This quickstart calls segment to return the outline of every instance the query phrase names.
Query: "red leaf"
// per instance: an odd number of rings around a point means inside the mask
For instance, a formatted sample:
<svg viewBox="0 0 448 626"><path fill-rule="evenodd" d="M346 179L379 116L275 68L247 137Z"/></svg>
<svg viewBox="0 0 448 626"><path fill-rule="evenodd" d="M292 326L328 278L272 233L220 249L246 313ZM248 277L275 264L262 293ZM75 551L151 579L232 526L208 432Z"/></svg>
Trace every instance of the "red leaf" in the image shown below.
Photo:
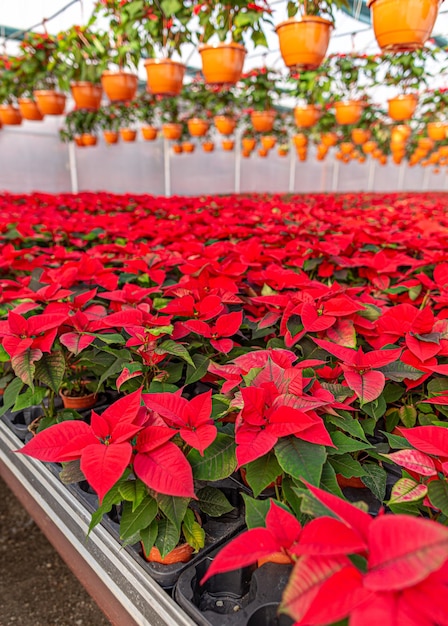
<svg viewBox="0 0 448 626"><path fill-rule="evenodd" d="M331 327L336 322L336 318L328 315L319 315L316 307L308 303L304 303L301 312L301 318L304 329L308 332L321 332Z"/></svg>
<svg viewBox="0 0 448 626"><path fill-rule="evenodd" d="M314 423L310 426L300 432L295 434L296 437L301 439L317 445L323 445L329 447L336 447L334 443L333 443L329 434L322 419L318 417Z"/></svg>
<svg viewBox="0 0 448 626"><path fill-rule="evenodd" d="M324 350L328 352L339 359L346 364L353 365L355 361L357 353L356 350L350 349L328 341L324 340L320 340L312 337L313 341L320 347Z"/></svg>
<svg viewBox="0 0 448 626"><path fill-rule="evenodd" d="M189 411L189 423L196 426L197 425L209 422L211 420L212 406L212 390L195 396L189 401L188 413Z"/></svg>
<svg viewBox="0 0 448 626"><path fill-rule="evenodd" d="M236 442L237 444L236 455L238 463L238 468L256 459L261 457L272 449L277 442L278 438L263 430L252 428L239 428L236 434Z"/></svg>
<svg viewBox="0 0 448 626"><path fill-rule="evenodd" d="M83 350L89 346L96 339L93 336L85 334L81 334L74 332L64 333L64 334L60 336L60 340L63 345L73 354L77 355Z"/></svg>
<svg viewBox="0 0 448 626"><path fill-rule="evenodd" d="M400 358L402 351L401 347L397 349L392 349L376 350L363 354L359 351L360 358L356 364L363 367L374 368L379 368L394 362Z"/></svg>
<svg viewBox="0 0 448 626"><path fill-rule="evenodd" d="M145 405L150 409L157 413L166 420L167 420L169 425L179 427L185 424L185 415L187 411L188 401L176 393L163 392L163 393L144 394L142 397Z"/></svg>
<svg viewBox="0 0 448 626"><path fill-rule="evenodd" d="M198 426L190 429L188 428L181 428L179 432L182 438L187 444L196 449L203 455L206 448L216 439L217 429L214 424L201 424Z"/></svg>
<svg viewBox="0 0 448 626"><path fill-rule="evenodd" d="M203 337L208 338L212 336L211 330L208 324L203 321L199 320L188 320L183 323L184 327L188 329L189 332L193 332Z"/></svg>
<svg viewBox="0 0 448 626"><path fill-rule="evenodd" d="M353 390L358 396L362 403L368 403L378 398L381 394L385 385L385 377L383 373L378 371L365 371L362 375L358 372L353 370L344 370L344 376L349 388Z"/></svg>
<svg viewBox="0 0 448 626"><path fill-rule="evenodd" d="M242 414L244 421L252 425L256 425L261 426L265 424L265 420L264 415L266 403L266 394L264 389L253 387L241 388L241 394L243 399L244 405Z"/></svg>
<svg viewBox="0 0 448 626"><path fill-rule="evenodd" d="M382 456L386 457L398 465L404 468L417 473L422 476L433 476L437 475L437 471L434 462L431 457L427 456L427 455L416 450L402 450L389 454L383 454Z"/></svg>
<svg viewBox="0 0 448 626"><path fill-rule="evenodd" d="M383 515L375 519L370 526L369 542L368 572L365 576L364 581L365 587L373 591L386 591L401 590L412 586L422 581L431 573L439 569L448 558L448 529L441 525L430 520L401 515Z"/></svg>
<svg viewBox="0 0 448 626"><path fill-rule="evenodd" d="M347 348L356 349L356 333L354 325L351 320L343 319L338 319L335 325L327 330L326 335L331 341Z"/></svg>
<svg viewBox="0 0 448 626"><path fill-rule="evenodd" d="M216 321L215 326L215 332L221 337L230 337L236 333L240 328L243 319L243 315L242 311L240 311L220 316Z"/></svg>
<svg viewBox="0 0 448 626"><path fill-rule="evenodd" d="M165 426L149 426L139 433L137 440L137 450L142 453L146 453L151 451L167 442L178 432Z"/></svg>
<svg viewBox="0 0 448 626"><path fill-rule="evenodd" d="M108 407L102 414L103 419L107 420L111 429L111 435L113 431L116 424L120 422L132 422L137 416L141 404L142 390L141 388L136 391L118 400Z"/></svg>
<svg viewBox="0 0 448 626"><path fill-rule="evenodd" d="M97 441L92 433L89 425L80 420L70 420L52 426L38 433L25 445L18 452L46 462L59 462L65 459L66 455L64 452L68 445L73 446L74 442L83 441L87 441L91 444ZM75 444L78 453L72 458L80 458L82 450L85 446L79 447Z"/></svg>
<svg viewBox="0 0 448 626"><path fill-rule="evenodd" d="M302 532L298 546L292 551L296 554L305 554L323 556L329 556L353 554L363 552L367 550L367 544L356 531L343 522L334 518L328 517L321 517L313 520L305 526Z"/></svg>
<svg viewBox="0 0 448 626"><path fill-rule="evenodd" d="M111 445L94 444L87 446L82 452L80 468L90 485L98 495L100 504L106 494L119 479L129 464L132 456L132 447L130 443L125 442Z"/></svg>
<svg viewBox="0 0 448 626"><path fill-rule="evenodd" d="M139 369L135 371L131 372L128 368L125 367L119 377L118 377L116 381L117 391L119 391L121 386L126 382L129 380L142 375L143 371Z"/></svg>
<svg viewBox="0 0 448 626"><path fill-rule="evenodd" d="M408 429L404 428L398 428L398 430L403 437L415 448L424 453L434 455L438 457L448 457L448 428L427 425Z"/></svg>
<svg viewBox="0 0 448 626"><path fill-rule="evenodd" d="M266 518L266 526L278 542L278 545L285 548L290 548L299 538L302 528L297 519L290 513L278 505L272 500Z"/></svg>
<svg viewBox="0 0 448 626"><path fill-rule="evenodd" d="M168 442L147 453L137 453L134 460L134 470L138 477L151 489L157 492L168 495L195 498L192 470L190 465L180 449L173 442Z"/></svg>
<svg viewBox="0 0 448 626"><path fill-rule="evenodd" d="M441 349L441 345L434 342L422 341L417 338L409 333L406 333L406 345L409 350L419 359L424 362L431 358L435 356L439 353Z"/></svg>
<svg viewBox="0 0 448 626"><path fill-rule="evenodd" d="M230 339L222 338L224 339L212 339L210 340L210 344L219 352L220 352L224 354L228 354L232 349L234 345L234 342Z"/></svg>

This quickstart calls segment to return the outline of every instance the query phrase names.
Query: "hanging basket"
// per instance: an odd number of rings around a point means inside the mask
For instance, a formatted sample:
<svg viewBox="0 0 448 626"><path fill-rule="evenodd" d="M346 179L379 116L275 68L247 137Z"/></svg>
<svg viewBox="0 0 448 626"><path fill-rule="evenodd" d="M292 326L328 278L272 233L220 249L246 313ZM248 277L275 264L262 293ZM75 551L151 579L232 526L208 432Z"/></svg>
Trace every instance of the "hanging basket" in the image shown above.
<svg viewBox="0 0 448 626"><path fill-rule="evenodd" d="M418 103L418 97L414 94L403 94L388 100L388 114L391 119L398 121L408 120L412 118Z"/></svg>
<svg viewBox="0 0 448 626"><path fill-rule="evenodd" d="M350 100L346 101L342 101L334 103L336 122L341 125L346 125L357 124L361 117L364 105L363 101Z"/></svg>
<svg viewBox="0 0 448 626"><path fill-rule="evenodd" d="M214 45L204 45L199 48L202 60L202 71L206 83L211 84L234 84L241 78L246 52L246 50L242 44L232 42L230 43L222 43Z"/></svg>
<svg viewBox="0 0 448 626"><path fill-rule="evenodd" d="M266 136L261 137L260 142L263 148L267 150L271 150L276 144L277 140L275 136L270 135L266 135Z"/></svg>
<svg viewBox="0 0 448 626"><path fill-rule="evenodd" d="M126 101L132 100L136 94L138 86L138 76L129 72L118 72L104 71L101 77L101 81L104 91L111 102Z"/></svg>
<svg viewBox="0 0 448 626"><path fill-rule="evenodd" d="M101 85L96 84L86 81L80 82L73 82L70 86L72 96L78 109L84 109L96 111L100 108L103 91Z"/></svg>
<svg viewBox="0 0 448 626"><path fill-rule="evenodd" d="M331 32L333 26L332 22L318 16L303 15L301 19L292 18L285 21L276 26L275 30L279 38L280 50L283 59L287 67L295 67L299 69L315 69L320 66L325 57L329 44Z"/></svg>
<svg viewBox="0 0 448 626"><path fill-rule="evenodd" d="M44 115L40 111L35 101L31 98L19 98L18 103L19 109L23 119L31 121L41 121L44 119Z"/></svg>
<svg viewBox="0 0 448 626"><path fill-rule="evenodd" d="M165 139L172 140L177 140L181 137L182 133L182 125L175 123L166 123L162 125L162 132Z"/></svg>
<svg viewBox="0 0 448 626"><path fill-rule="evenodd" d="M205 152L213 152L215 148L215 144L213 142L209 141L202 143L202 150Z"/></svg>
<svg viewBox="0 0 448 626"><path fill-rule="evenodd" d="M118 142L119 138L119 133L114 131L107 130L103 130L103 137L105 142L110 145L115 144Z"/></svg>
<svg viewBox="0 0 448 626"><path fill-rule="evenodd" d="M447 137L448 133L448 124L440 122L433 122L427 124L427 128L428 136L435 141L443 141Z"/></svg>
<svg viewBox="0 0 448 626"><path fill-rule="evenodd" d="M184 64L168 59L149 59L144 62L147 75L147 91L155 95L170 96L174 96L179 95L182 89L184 76L186 68Z"/></svg>
<svg viewBox="0 0 448 626"><path fill-rule="evenodd" d="M153 141L157 138L158 132L156 128L152 126L143 126L141 129L141 133L144 140L147 141Z"/></svg>
<svg viewBox="0 0 448 626"><path fill-rule="evenodd" d="M438 10L442 0L368 0L367 4L371 9L373 28L378 44L382 50L397 52L404 52L422 48L430 36L438 14Z"/></svg>
<svg viewBox="0 0 448 626"><path fill-rule="evenodd" d="M205 120L198 118L190 118L187 123L188 127L189 134L194 137L200 137L204 136L207 132L209 128L209 122Z"/></svg>
<svg viewBox="0 0 448 626"><path fill-rule="evenodd" d="M233 151L234 149L234 142L233 140L225 139L221 141L222 149L225 151Z"/></svg>
<svg viewBox="0 0 448 626"><path fill-rule="evenodd" d="M124 142L135 142L136 140L137 135L137 131L133 129L127 128L122 128L119 130L121 138Z"/></svg>
<svg viewBox="0 0 448 626"><path fill-rule="evenodd" d="M20 125L22 122L22 117L20 112L18 108L17 108L12 105L4 104L0 106L0 120L3 125Z"/></svg>
<svg viewBox="0 0 448 626"><path fill-rule="evenodd" d="M309 128L315 125L320 117L320 107L316 105L308 104L309 105L297 106L294 109L294 116L297 127L302 128Z"/></svg>
<svg viewBox="0 0 448 626"><path fill-rule="evenodd" d="M213 119L214 124L219 133L226 136L230 135L234 132L236 125L236 121L234 118L226 116L215 116Z"/></svg>
<svg viewBox="0 0 448 626"><path fill-rule="evenodd" d="M351 131L351 136L352 140L355 145L362 145L367 141L369 140L370 136L370 131L360 128L356 128Z"/></svg>
<svg viewBox="0 0 448 626"><path fill-rule="evenodd" d="M33 95L36 101L38 108L42 115L61 115L64 113L66 102L66 96L53 90L38 90L33 92Z"/></svg>
<svg viewBox="0 0 448 626"><path fill-rule="evenodd" d="M94 135L90 133L85 133L81 135L81 139L84 146L88 147L92 147L97 145L97 137Z"/></svg>
<svg viewBox="0 0 448 626"><path fill-rule="evenodd" d="M252 125L255 131L260 132L270 132L273 128L276 115L276 110L267 110L265 111L254 111L250 114L251 120Z"/></svg>
<svg viewBox="0 0 448 626"><path fill-rule="evenodd" d="M243 150L244 151L249 153L253 151L256 145L256 141L255 138L249 137L244 137L246 138L242 138L241 142Z"/></svg>

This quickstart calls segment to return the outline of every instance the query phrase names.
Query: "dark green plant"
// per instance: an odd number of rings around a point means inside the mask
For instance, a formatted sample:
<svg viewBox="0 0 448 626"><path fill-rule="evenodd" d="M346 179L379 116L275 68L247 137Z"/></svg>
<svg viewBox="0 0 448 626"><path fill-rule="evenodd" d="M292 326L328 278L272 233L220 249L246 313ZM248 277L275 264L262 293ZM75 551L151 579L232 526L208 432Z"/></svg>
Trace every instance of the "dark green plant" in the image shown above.
<svg viewBox="0 0 448 626"><path fill-rule="evenodd" d="M335 18L335 9L339 9L348 6L348 0L297 0L295 1L289 0L287 5L288 15L289 17L293 17L299 13L302 15L318 15L327 18L334 22Z"/></svg>

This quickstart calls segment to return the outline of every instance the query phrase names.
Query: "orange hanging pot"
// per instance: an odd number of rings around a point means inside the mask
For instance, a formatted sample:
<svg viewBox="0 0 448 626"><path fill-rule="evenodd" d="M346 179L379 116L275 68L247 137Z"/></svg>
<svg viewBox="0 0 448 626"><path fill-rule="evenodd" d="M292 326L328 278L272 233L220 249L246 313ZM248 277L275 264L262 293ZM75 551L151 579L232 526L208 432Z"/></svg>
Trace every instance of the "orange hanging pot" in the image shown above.
<svg viewBox="0 0 448 626"><path fill-rule="evenodd" d="M95 146L97 143L97 137L94 135L89 133L85 133L81 135L81 140L83 144L83 146L90 147Z"/></svg>
<svg viewBox="0 0 448 626"><path fill-rule="evenodd" d="M195 147L194 143L187 141L186 141L182 143L182 151L186 153L193 153L195 149Z"/></svg>
<svg viewBox="0 0 448 626"><path fill-rule="evenodd" d="M256 145L256 141L254 138L246 137L247 138L242 138L242 142L241 140L243 150L249 153L253 151Z"/></svg>
<svg viewBox="0 0 448 626"><path fill-rule="evenodd" d="M36 102L31 98L19 98L18 103L19 109L23 119L31 121L41 121L44 119L44 115L40 112Z"/></svg>
<svg viewBox="0 0 448 626"><path fill-rule="evenodd" d="M354 146L353 143L349 142L342 142L339 146L339 148L342 154L347 155L351 154L354 150Z"/></svg>
<svg viewBox="0 0 448 626"><path fill-rule="evenodd" d="M404 52L422 48L430 36L438 14L438 10L442 0L368 0L367 5L371 10L372 22L376 39L381 49L396 52Z"/></svg>
<svg viewBox="0 0 448 626"><path fill-rule="evenodd" d="M411 119L416 109L418 102L418 97L414 94L403 94L388 100L388 114L390 118L396 121L401 121Z"/></svg>
<svg viewBox="0 0 448 626"><path fill-rule="evenodd" d="M276 115L276 110L267 110L265 111L252 111L250 115L252 125L255 131L260 132L270 132L273 128Z"/></svg>
<svg viewBox="0 0 448 626"><path fill-rule="evenodd" d="M22 122L22 116L18 108L8 104L4 104L0 106L0 120L3 125L20 125Z"/></svg>
<svg viewBox="0 0 448 626"><path fill-rule="evenodd" d="M101 77L101 83L105 93L111 102L132 100L136 94L138 86L138 76L129 72L120 72L104 71Z"/></svg>
<svg viewBox="0 0 448 626"><path fill-rule="evenodd" d="M337 133L328 132L327 133L323 133L321 136L321 141L324 146L328 148L331 147L335 146L338 140Z"/></svg>
<svg viewBox="0 0 448 626"><path fill-rule="evenodd" d="M427 128L428 136L435 141L443 141L447 136L448 125L445 123L437 122L427 123Z"/></svg>
<svg viewBox="0 0 448 626"><path fill-rule="evenodd" d="M185 64L169 59L149 59L144 62L147 75L147 91L155 95L170 96L174 96L179 95L182 89L184 76L186 68Z"/></svg>
<svg viewBox="0 0 448 626"><path fill-rule="evenodd" d="M283 59L287 67L295 67L301 69L315 69L320 66L325 57L329 45L331 30L334 27L332 22L318 16L303 15L300 20L292 17L276 26L275 30L279 38L280 50Z"/></svg>
<svg viewBox="0 0 448 626"><path fill-rule="evenodd" d="M214 45L203 45L198 49L202 59L202 71L206 83L213 84L234 84L241 78L246 52L246 50L242 44L232 42L230 43L221 43Z"/></svg>
<svg viewBox="0 0 448 626"><path fill-rule="evenodd" d="M233 140L225 139L223 140L222 140L221 144L224 151L233 151L234 149L234 142Z"/></svg>
<svg viewBox="0 0 448 626"><path fill-rule="evenodd" d="M308 144L308 140L307 136L301 133L300 133L293 136L293 142L296 148L306 148L307 144Z"/></svg>
<svg viewBox="0 0 448 626"><path fill-rule="evenodd" d="M309 128L315 125L319 119L321 114L320 109L317 105L307 104L309 105L297 106L294 109L294 116L296 124L299 128Z"/></svg>
<svg viewBox="0 0 448 626"><path fill-rule="evenodd" d="M178 144L176 143L172 145L172 149L174 154L180 154L183 152L183 148L181 144Z"/></svg>
<svg viewBox="0 0 448 626"><path fill-rule="evenodd" d="M405 143L411 134L411 130L409 126L403 125L397 125L392 128L391 133L391 140L395 142L400 142Z"/></svg>
<svg viewBox="0 0 448 626"><path fill-rule="evenodd" d="M448 156L448 146L441 146L439 149L439 153L442 158L447 158Z"/></svg>
<svg viewBox="0 0 448 626"><path fill-rule="evenodd" d="M356 128L352 130L351 135L352 140L354 144L358 145L362 145L363 144L368 140L370 136L370 132L367 130L360 128Z"/></svg>
<svg viewBox="0 0 448 626"><path fill-rule="evenodd" d="M288 154L288 149L286 148L278 147L277 152L278 156L281 157L286 157Z"/></svg>
<svg viewBox="0 0 448 626"><path fill-rule="evenodd" d="M64 113L66 102L66 96L53 90L37 90L32 93L35 99L39 110L43 115L61 115Z"/></svg>
<svg viewBox="0 0 448 626"><path fill-rule="evenodd" d="M110 145L115 144L118 142L119 136L118 132L104 130L103 133L103 137L106 143Z"/></svg>
<svg viewBox="0 0 448 626"><path fill-rule="evenodd" d="M119 132L121 137L123 141L128 142L132 142L136 141L137 131L132 129L126 128L121 128Z"/></svg>
<svg viewBox="0 0 448 626"><path fill-rule="evenodd" d="M182 125L177 123L164 123L162 126L162 132L165 139L170 140L177 140L181 137L182 133Z"/></svg>
<svg viewBox="0 0 448 626"><path fill-rule="evenodd" d="M350 100L345 101L334 102L335 114L336 120L338 124L342 125L346 125L357 124L361 118L364 105L363 101Z"/></svg>
<svg viewBox="0 0 448 626"><path fill-rule="evenodd" d="M202 144L202 148L204 152L213 152L215 148L215 146L213 142L205 142Z"/></svg>
<svg viewBox="0 0 448 626"><path fill-rule="evenodd" d="M261 146L258 150L258 153L259 157L264 158L266 158L268 155L269 151L262 147Z"/></svg>
<svg viewBox="0 0 448 626"><path fill-rule="evenodd" d="M209 128L209 122L205 120L198 118L190 118L187 123L189 132L191 136L196 137L200 137L204 136L207 132Z"/></svg>
<svg viewBox="0 0 448 626"><path fill-rule="evenodd" d="M157 137L158 132L156 128L152 126L143 126L141 129L141 133L144 140L147 141L154 141Z"/></svg>
<svg viewBox="0 0 448 626"><path fill-rule="evenodd" d="M72 82L70 86L72 96L78 109L86 109L94 111L98 110L100 108L103 91L101 85L95 84L88 81Z"/></svg>
<svg viewBox="0 0 448 626"><path fill-rule="evenodd" d="M272 149L275 145L277 140L275 136L262 136L260 140L262 146L267 150L268 150Z"/></svg>
<svg viewBox="0 0 448 626"><path fill-rule="evenodd" d="M364 153L367 154L372 154L375 150L377 147L377 142L375 141L367 141L362 147Z"/></svg>
<svg viewBox="0 0 448 626"><path fill-rule="evenodd" d="M213 119L214 124L219 133L223 135L230 135L233 133L236 126L236 119L226 116L215 116Z"/></svg>

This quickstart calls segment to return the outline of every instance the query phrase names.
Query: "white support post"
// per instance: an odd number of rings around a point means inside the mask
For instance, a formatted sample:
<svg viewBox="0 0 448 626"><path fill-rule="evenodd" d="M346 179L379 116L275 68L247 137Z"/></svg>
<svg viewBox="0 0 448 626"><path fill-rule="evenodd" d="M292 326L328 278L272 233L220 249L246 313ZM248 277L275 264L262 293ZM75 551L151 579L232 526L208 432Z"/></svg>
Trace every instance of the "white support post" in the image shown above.
<svg viewBox="0 0 448 626"><path fill-rule="evenodd" d="M75 146L75 142L69 142L68 145L69 167L70 170L71 188L73 194L77 194L79 190L78 176L77 167Z"/></svg>
<svg viewBox="0 0 448 626"><path fill-rule="evenodd" d="M422 187L422 191L427 191L429 187L429 176L430 172L429 171L429 167L426 167L424 173Z"/></svg>
<svg viewBox="0 0 448 626"><path fill-rule="evenodd" d="M405 174L406 170L406 163L404 160L399 167L398 177L397 190L399 191L403 191L404 187Z"/></svg>
<svg viewBox="0 0 448 626"><path fill-rule="evenodd" d="M337 192L338 188L339 178L339 172L340 162L334 157L333 173L332 180L332 190L333 192Z"/></svg>
<svg viewBox="0 0 448 626"><path fill-rule="evenodd" d="M295 189L296 162L297 158L295 148L294 150L294 145L292 141L290 141L289 151L290 161L289 166L290 164L289 171L289 184L288 188L290 193L294 193Z"/></svg>
<svg viewBox="0 0 448 626"><path fill-rule="evenodd" d="M169 141L166 139L164 139L164 144L163 148L164 152L164 168L165 190L165 196L170 198L171 194L171 175L170 160Z"/></svg>
<svg viewBox="0 0 448 626"><path fill-rule="evenodd" d="M241 134L238 130L235 134L235 148L234 150L235 156L234 187L234 192L238 195L241 191L241 166L242 162L241 149Z"/></svg>
<svg viewBox="0 0 448 626"><path fill-rule="evenodd" d="M370 192L374 190L375 174L376 161L371 156L369 159L369 170L368 174L367 191L369 191Z"/></svg>

